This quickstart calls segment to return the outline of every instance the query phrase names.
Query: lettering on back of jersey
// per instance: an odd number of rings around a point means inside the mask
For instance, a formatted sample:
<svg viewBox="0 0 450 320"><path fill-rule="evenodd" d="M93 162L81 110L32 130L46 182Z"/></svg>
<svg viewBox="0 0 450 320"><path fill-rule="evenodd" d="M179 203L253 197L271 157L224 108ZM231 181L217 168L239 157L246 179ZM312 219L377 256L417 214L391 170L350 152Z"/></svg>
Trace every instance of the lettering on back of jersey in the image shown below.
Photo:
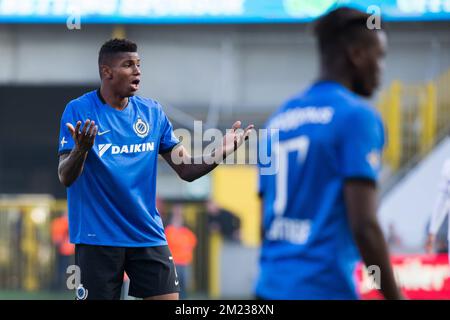
<svg viewBox="0 0 450 320"><path fill-rule="evenodd" d="M281 217L278 217L273 220L269 229L266 236L267 239L273 241L286 241L298 245L305 244L309 238L311 227L311 220L304 220Z"/></svg>
<svg viewBox="0 0 450 320"><path fill-rule="evenodd" d="M330 123L333 117L334 113L334 109L330 107L297 107L289 110L278 115L270 122L269 127L278 129L283 131L287 131L294 130L303 125L310 124L326 124Z"/></svg>

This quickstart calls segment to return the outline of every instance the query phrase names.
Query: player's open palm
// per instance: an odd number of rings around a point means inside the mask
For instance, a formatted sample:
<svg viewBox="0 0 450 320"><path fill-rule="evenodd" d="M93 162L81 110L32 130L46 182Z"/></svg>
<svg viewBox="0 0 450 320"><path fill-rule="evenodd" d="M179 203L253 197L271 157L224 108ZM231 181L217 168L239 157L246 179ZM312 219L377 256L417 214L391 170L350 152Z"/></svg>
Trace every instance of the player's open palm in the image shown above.
<svg viewBox="0 0 450 320"><path fill-rule="evenodd" d="M88 119L85 123L81 131L80 129L82 122L80 121L77 122L75 127L75 129L71 123L65 123L70 132L78 150L85 152L89 151L92 147L94 143L96 135L98 131L98 126L95 125L95 122Z"/></svg>
<svg viewBox="0 0 450 320"><path fill-rule="evenodd" d="M222 146L225 157L232 153L241 146L244 141L247 140L250 134L254 127L253 123L244 130L241 129L241 121L236 121L232 126L231 130L227 130L227 132L223 139L223 143Z"/></svg>

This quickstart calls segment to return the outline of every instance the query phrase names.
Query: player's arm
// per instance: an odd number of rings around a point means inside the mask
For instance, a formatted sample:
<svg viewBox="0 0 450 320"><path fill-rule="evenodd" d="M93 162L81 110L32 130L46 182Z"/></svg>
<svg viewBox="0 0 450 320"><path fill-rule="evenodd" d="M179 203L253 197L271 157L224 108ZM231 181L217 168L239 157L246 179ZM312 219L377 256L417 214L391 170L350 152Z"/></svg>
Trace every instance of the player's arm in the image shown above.
<svg viewBox="0 0 450 320"><path fill-rule="evenodd" d="M426 243L426 248L427 253L432 253L434 244L436 237L436 235L445 219L446 215L448 214L450 201L450 196L449 191L447 186L450 182L450 180L445 171L444 172L441 188L434 208L431 215L430 223L428 232L429 232Z"/></svg>
<svg viewBox="0 0 450 320"><path fill-rule="evenodd" d="M216 154L215 149L210 156L210 160L203 156L201 160L194 159L182 145L179 145L170 152L160 154L177 174L180 178L186 181L191 182L204 175L208 173L218 166L219 163L214 161Z"/></svg>
<svg viewBox="0 0 450 320"><path fill-rule="evenodd" d="M386 299L402 299L403 297L396 283L390 261L388 249L383 233L376 217L377 199L377 189L374 181L359 179L350 179L345 182L344 189L344 194L351 230L364 262L366 266L378 266L380 270L380 290Z"/></svg>
<svg viewBox="0 0 450 320"><path fill-rule="evenodd" d="M199 159L192 157L181 144L169 152L162 154L162 156L175 171L179 177L186 181L190 182L195 180L210 172L215 168L228 156L238 149L248 137L254 126L250 125L244 130L240 130L241 122L237 121L233 124L232 128L224 137L221 144L208 155L204 155Z"/></svg>
<svg viewBox="0 0 450 320"><path fill-rule="evenodd" d="M83 168L88 152L92 147L94 143L95 137L98 131L98 126L96 126L94 121L87 120L84 125L80 133L81 121L77 121L75 129L72 124L68 123L66 125L70 132L75 143L75 145L69 154L63 154L59 157L58 174L60 182L68 188L79 176L82 172Z"/></svg>

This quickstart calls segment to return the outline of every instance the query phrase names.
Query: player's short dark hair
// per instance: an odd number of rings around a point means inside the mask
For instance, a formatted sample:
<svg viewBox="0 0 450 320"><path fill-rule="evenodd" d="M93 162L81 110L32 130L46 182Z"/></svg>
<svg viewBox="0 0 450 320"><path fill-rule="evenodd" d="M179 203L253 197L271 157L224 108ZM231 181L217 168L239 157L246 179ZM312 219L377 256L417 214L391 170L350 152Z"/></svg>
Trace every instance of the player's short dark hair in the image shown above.
<svg viewBox="0 0 450 320"><path fill-rule="evenodd" d="M99 65L106 64L108 63L108 59L114 55L118 53L129 52L137 52L137 44L127 39L119 39L115 38L107 41L103 44L99 52L98 61Z"/></svg>
<svg viewBox="0 0 450 320"><path fill-rule="evenodd" d="M371 15L362 11L348 7L340 7L329 12L316 21L314 27L314 32L318 40L318 46L321 54L326 56L337 53L349 45L358 43L359 44L363 44L369 40L368 33L372 31L367 26L367 22Z"/></svg>

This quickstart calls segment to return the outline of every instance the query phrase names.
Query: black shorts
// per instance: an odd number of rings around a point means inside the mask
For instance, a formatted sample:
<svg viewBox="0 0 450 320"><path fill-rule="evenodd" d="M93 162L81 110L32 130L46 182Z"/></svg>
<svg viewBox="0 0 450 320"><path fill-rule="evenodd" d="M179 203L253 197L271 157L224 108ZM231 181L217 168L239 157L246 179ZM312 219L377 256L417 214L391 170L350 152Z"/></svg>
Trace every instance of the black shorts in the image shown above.
<svg viewBox="0 0 450 320"><path fill-rule="evenodd" d="M75 248L75 263L80 269L81 273L80 284L83 288L77 290L77 298L82 299L107 300L120 299L124 276L125 271L130 279L129 295L138 298L143 298L179 292L179 283L171 253L168 246L144 247L118 247L77 244Z"/></svg>

